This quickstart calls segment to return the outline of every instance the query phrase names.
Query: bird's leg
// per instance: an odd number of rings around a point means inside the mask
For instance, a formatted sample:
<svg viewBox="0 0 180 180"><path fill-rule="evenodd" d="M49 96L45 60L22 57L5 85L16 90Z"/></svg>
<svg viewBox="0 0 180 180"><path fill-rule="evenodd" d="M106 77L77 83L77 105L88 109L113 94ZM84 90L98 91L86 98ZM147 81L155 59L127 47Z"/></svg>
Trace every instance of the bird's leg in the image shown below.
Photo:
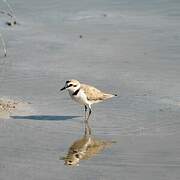
<svg viewBox="0 0 180 180"><path fill-rule="evenodd" d="M87 106L85 104L85 122L86 120L87 110Z"/></svg>
<svg viewBox="0 0 180 180"><path fill-rule="evenodd" d="M87 126L86 125L87 121L86 117L87 111L87 106L85 104L85 122L84 120L85 126L85 135L87 135Z"/></svg>
<svg viewBox="0 0 180 180"><path fill-rule="evenodd" d="M88 117L86 118L87 111L87 107L85 104L85 134L86 136L88 131L89 135L91 134L91 130L89 126L88 121L92 111L90 106L88 106L89 112L88 113Z"/></svg>
<svg viewBox="0 0 180 180"><path fill-rule="evenodd" d="M89 107L89 111L88 116L86 121L88 122L90 116L92 112L90 105Z"/></svg>

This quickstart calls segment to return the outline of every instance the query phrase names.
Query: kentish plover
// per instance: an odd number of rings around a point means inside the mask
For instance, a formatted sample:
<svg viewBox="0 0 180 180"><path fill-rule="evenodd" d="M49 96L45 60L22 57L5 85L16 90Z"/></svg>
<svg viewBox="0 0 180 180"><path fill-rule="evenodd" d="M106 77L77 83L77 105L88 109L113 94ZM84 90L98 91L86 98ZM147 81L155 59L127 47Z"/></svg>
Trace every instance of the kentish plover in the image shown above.
<svg viewBox="0 0 180 180"><path fill-rule="evenodd" d="M101 102L109 98L111 98L118 95L114 94L111 94L105 93L92 86L86 84L82 84L77 80L71 79L73 80L70 80L66 81L65 86L61 89L60 89L61 91L67 89L72 99L82 105L84 105L85 109L85 119L87 122L90 116L92 111L91 109L91 105L95 103ZM88 108L89 109L88 116L86 120L86 113Z"/></svg>

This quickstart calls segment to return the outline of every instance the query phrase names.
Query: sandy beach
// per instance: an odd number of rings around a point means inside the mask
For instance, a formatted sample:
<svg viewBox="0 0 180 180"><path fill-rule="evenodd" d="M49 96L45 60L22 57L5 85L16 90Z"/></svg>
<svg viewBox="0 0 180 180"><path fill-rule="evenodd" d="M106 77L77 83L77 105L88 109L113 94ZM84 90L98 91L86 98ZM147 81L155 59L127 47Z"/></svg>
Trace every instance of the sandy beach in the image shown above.
<svg viewBox="0 0 180 180"><path fill-rule="evenodd" d="M0 31L7 45L7 57L3 57L3 48L0 49L0 99L26 103L20 105L17 111L8 110L8 114L4 115L2 109L0 113L0 180L122 180L180 180L180 45L180 2L174 0L170 1L154 0L150 1L140 0L54 0L33 0L29 1L15 0L8 0L14 10L18 24L11 26L7 26L8 17L0 13ZM68 149L72 143L83 136L84 131L83 127L84 109L70 99L68 93L59 91L64 85L65 81L72 78L84 83L91 84L104 91L118 94L118 96L93 106L93 112L90 121L93 136L104 141L116 141L111 146L95 156L83 161L76 167L65 166L62 159L67 153ZM3 0L0 4L0 10L8 10Z"/></svg>

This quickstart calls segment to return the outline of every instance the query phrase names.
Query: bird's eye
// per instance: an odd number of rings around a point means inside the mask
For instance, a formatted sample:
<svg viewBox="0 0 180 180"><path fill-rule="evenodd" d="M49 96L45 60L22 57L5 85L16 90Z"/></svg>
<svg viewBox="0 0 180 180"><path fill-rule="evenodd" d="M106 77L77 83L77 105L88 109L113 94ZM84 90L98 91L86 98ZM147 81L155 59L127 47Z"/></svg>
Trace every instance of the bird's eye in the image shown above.
<svg viewBox="0 0 180 180"><path fill-rule="evenodd" d="M77 85L73 85L73 87L77 87Z"/></svg>

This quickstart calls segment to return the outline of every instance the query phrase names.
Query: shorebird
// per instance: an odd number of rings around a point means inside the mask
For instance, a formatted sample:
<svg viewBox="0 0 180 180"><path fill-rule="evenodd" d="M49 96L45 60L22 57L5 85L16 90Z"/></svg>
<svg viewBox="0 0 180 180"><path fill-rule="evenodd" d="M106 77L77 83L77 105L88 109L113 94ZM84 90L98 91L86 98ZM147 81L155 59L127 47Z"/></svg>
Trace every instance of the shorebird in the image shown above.
<svg viewBox="0 0 180 180"><path fill-rule="evenodd" d="M73 79L66 81L66 82L64 87L60 89L62 91L66 89L67 89L71 98L75 101L82 105L84 105L85 109L85 121L88 121L90 116L92 112L91 105L95 103L101 102L107 99L111 98L118 95L114 94L105 93L94 87L89 85L80 83L78 80ZM87 110L89 110L88 113L88 117L87 114ZM86 117L87 115L87 119Z"/></svg>

